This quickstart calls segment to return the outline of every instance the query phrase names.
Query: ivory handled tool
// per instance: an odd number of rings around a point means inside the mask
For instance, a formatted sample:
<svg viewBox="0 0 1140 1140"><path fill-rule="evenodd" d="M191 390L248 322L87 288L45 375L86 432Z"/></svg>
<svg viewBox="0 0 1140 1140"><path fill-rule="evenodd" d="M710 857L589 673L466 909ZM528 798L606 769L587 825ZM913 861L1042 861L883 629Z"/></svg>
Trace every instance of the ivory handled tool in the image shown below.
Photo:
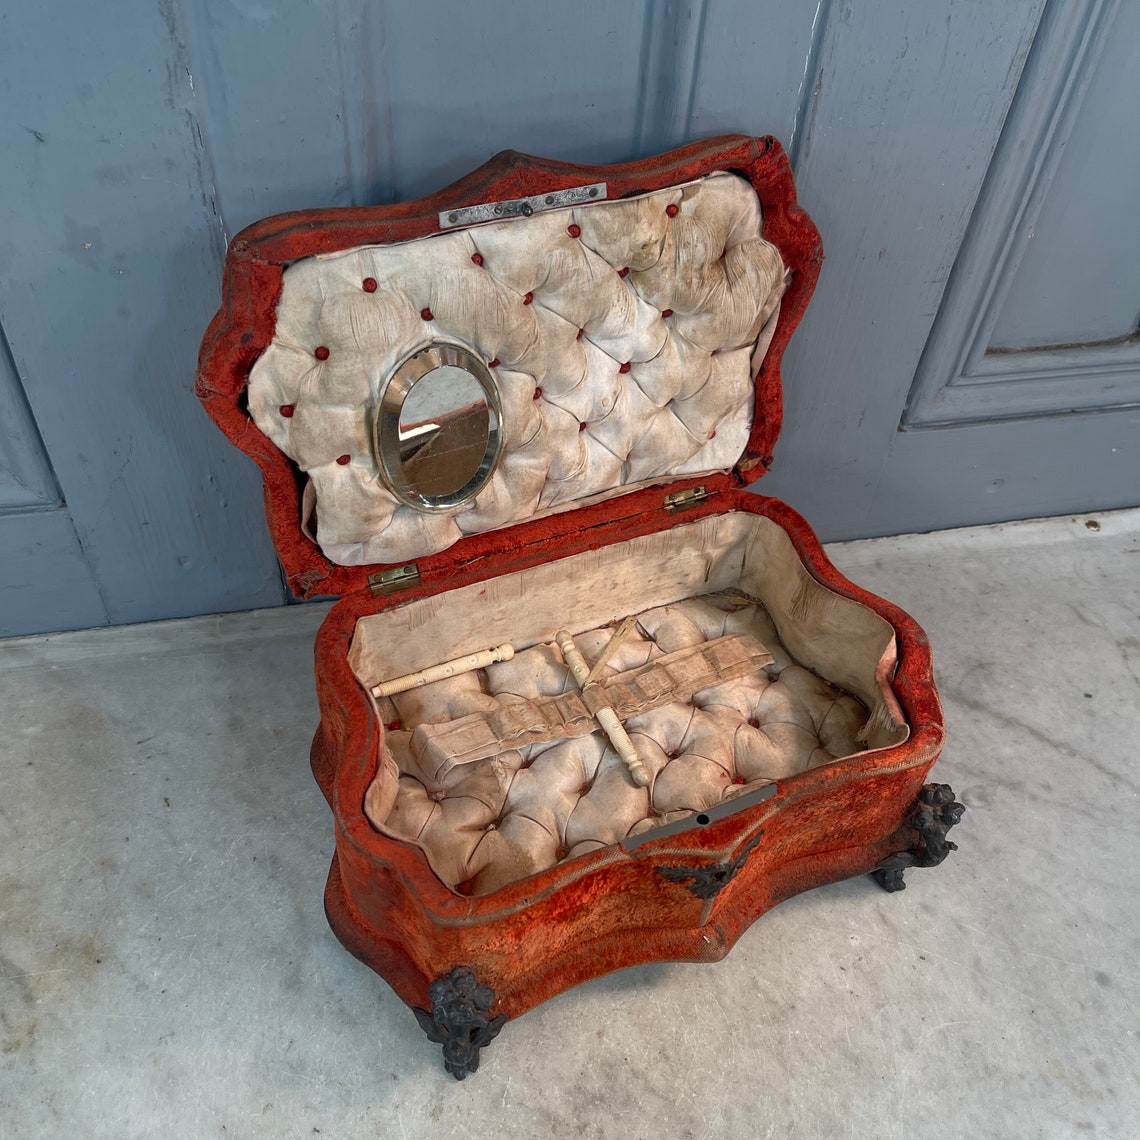
<svg viewBox="0 0 1140 1140"><path fill-rule="evenodd" d="M650 774L641 761L631 740L621 723L603 688L591 680L591 671L568 631L562 629L556 633L555 639L565 662L584 695L592 698L588 705L615 749L627 767L634 783L640 787L647 787L651 779ZM591 690L587 694L587 681Z"/></svg>
<svg viewBox="0 0 1140 1140"><path fill-rule="evenodd" d="M387 697L461 674L477 670L498 662L511 660L516 652L511 644L502 645L446 662L384 682L372 688L372 695L378 698Z"/></svg>

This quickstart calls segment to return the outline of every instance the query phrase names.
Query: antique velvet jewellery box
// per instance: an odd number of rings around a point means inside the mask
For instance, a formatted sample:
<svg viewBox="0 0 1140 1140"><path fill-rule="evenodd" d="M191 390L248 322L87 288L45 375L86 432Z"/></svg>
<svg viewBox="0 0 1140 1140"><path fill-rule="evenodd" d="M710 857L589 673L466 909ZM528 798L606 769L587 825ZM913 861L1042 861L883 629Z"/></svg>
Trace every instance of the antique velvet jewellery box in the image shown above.
<svg viewBox="0 0 1140 1140"><path fill-rule="evenodd" d="M897 890L905 867L938 863L954 845L945 836L962 811L945 785L923 784L944 739L927 638L906 613L846 581L829 563L807 523L784 504L744 489L769 467L781 417L780 357L811 295L823 255L815 226L797 205L788 161L776 140L732 136L624 166L587 168L505 153L451 187L419 202L373 208L305 211L270 218L243 231L227 252L222 305L203 342L197 389L213 419L262 470L269 527L296 595L340 595L316 638L320 715L311 766L333 812L337 848L324 897L329 922L345 946L391 984L462 1079L506 1021L570 986L626 966L660 959L718 960L765 909L810 887L869 872Z"/></svg>

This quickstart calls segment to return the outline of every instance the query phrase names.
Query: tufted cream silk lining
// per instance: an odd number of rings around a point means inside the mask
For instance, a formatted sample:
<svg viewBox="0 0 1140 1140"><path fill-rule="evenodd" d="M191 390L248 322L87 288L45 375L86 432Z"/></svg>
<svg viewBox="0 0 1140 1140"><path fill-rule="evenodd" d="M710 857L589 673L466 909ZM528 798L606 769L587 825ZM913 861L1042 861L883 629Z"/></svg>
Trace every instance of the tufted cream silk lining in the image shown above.
<svg viewBox="0 0 1140 1140"><path fill-rule="evenodd" d="M388 725L384 759L366 797L365 812L378 831L420 845L439 878L450 887L481 895L569 859L702 811L815 765L905 741L908 731L890 688L896 651L891 626L870 610L825 588L807 572L783 529L766 517L730 512L407 604L358 621L349 662L365 686L507 641L517 648L515 659L377 701L377 715ZM543 699L577 691L552 637L556 629L568 628L591 666L605 649L620 618L637 613L639 622L599 671L610 680L655 663L683 659L695 684L656 695L624 722L652 778L649 788L638 788L604 736L587 725L548 730L537 742L455 755L456 725L530 723ZM731 680L701 675L702 655L730 652L749 657Z"/></svg>
<svg viewBox="0 0 1140 1140"><path fill-rule="evenodd" d="M652 482L731 468L745 449L752 422L753 377L772 337L787 274L778 250L762 238L761 208L749 183L734 174L716 173L701 180L635 198L562 209L388 245L368 246L300 261L286 269L274 338L250 371L248 409L259 429L307 473L304 527L333 562L343 565L401 562L441 550L462 538ZM504 450L491 480L473 501L447 511L424 513L399 503L384 482L372 450L370 426L380 386L397 364L430 341L458 342L490 361L503 405Z"/></svg>

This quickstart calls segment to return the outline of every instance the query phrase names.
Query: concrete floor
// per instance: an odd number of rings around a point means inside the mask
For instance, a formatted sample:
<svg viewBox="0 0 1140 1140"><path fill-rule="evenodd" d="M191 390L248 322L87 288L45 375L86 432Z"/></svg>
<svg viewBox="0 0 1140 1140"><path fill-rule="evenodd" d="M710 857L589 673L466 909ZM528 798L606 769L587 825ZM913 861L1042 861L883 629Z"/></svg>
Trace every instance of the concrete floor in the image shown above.
<svg viewBox="0 0 1140 1140"><path fill-rule="evenodd" d="M969 812L953 836L962 848L938 869L908 871L908 890L888 896L866 878L801 895L766 915L719 965L666 964L624 972L568 992L509 1025L465 1084L444 1075L439 1054L387 987L341 949L324 922L320 896L332 851L330 818L305 761L316 712L310 671L313 634L327 607L314 606L16 640L0 644L0 1137L688 1137L1140 1137L1137 1036L1137 744L1140 733L1140 511L838 545L830 554L853 579L909 609L931 634L950 737L933 778L951 783Z"/></svg>

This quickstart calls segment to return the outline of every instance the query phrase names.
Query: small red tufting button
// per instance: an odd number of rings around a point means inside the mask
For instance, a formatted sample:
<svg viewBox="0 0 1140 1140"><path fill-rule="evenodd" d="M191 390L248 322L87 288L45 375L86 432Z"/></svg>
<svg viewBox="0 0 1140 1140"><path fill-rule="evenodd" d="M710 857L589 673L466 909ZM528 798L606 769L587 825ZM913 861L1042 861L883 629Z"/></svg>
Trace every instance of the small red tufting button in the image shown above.
<svg viewBox="0 0 1140 1140"><path fill-rule="evenodd" d="M733 783L737 785L741 785L745 784L745 780L742 776L738 775L733 779Z"/></svg>
<svg viewBox="0 0 1140 1140"><path fill-rule="evenodd" d="M362 281L362 287L365 292L374 293L377 288L377 282L375 278L367 277Z"/></svg>
<svg viewBox="0 0 1140 1140"><path fill-rule="evenodd" d="M458 883L454 889L460 894L465 896L469 896L474 892L473 884L469 881L463 881L465 882Z"/></svg>
<svg viewBox="0 0 1140 1140"><path fill-rule="evenodd" d="M567 849L563 846L559 846L556 850L556 859L560 861L566 858L568 853Z"/></svg>
<svg viewBox="0 0 1140 1140"><path fill-rule="evenodd" d="M491 360L487 363L489 368L495 368L500 366L500 360L496 357Z"/></svg>
<svg viewBox="0 0 1140 1140"><path fill-rule="evenodd" d="M710 441L716 438L717 432L714 428L708 437Z"/></svg>
<svg viewBox="0 0 1140 1140"><path fill-rule="evenodd" d="M576 340L581 340L584 334L584 329L580 327L576 335Z"/></svg>
<svg viewBox="0 0 1140 1140"><path fill-rule="evenodd" d="M674 760L678 758L680 754L679 751L674 750L668 753L668 757L670 760Z"/></svg>
<svg viewBox="0 0 1140 1140"><path fill-rule="evenodd" d="M399 731L402 727L401 721L396 720L391 722L390 722L385 726L387 731Z"/></svg>
<svg viewBox="0 0 1140 1140"><path fill-rule="evenodd" d="M625 362L620 365L619 369L619 373L624 374L628 373L631 369L631 362Z"/></svg>
<svg viewBox="0 0 1140 1140"><path fill-rule="evenodd" d="M718 355L719 355L720 350L718 349L714 349L710 352L710 356L714 357Z"/></svg>
<svg viewBox="0 0 1140 1140"><path fill-rule="evenodd" d="M668 217L675 218L679 213L679 206L672 203L667 205L665 211Z"/></svg>
<svg viewBox="0 0 1140 1140"><path fill-rule="evenodd" d="M484 263L484 259L481 253L475 252L471 257L471 261L477 266L481 267Z"/></svg>
<svg viewBox="0 0 1140 1140"><path fill-rule="evenodd" d="M629 267L624 267L617 271L619 276L620 277L624 278L628 276L629 272Z"/></svg>
<svg viewBox="0 0 1140 1140"><path fill-rule="evenodd" d="M337 457L336 462L339 465L344 466L349 464L351 460L351 456L348 454L344 454Z"/></svg>
<svg viewBox="0 0 1140 1140"><path fill-rule="evenodd" d="M668 318L673 315L673 311L671 308L663 309L661 314L663 318Z"/></svg>
<svg viewBox="0 0 1140 1140"><path fill-rule="evenodd" d="M533 301L533 293L529 291L525 295L523 299L523 305L530 305Z"/></svg>
<svg viewBox="0 0 1140 1140"><path fill-rule="evenodd" d="M750 718L748 722L749 726L757 730L760 727L759 722L756 718Z"/></svg>
<svg viewBox="0 0 1140 1140"><path fill-rule="evenodd" d="M541 387L536 387L533 394L533 399L537 400L541 398L543 393Z"/></svg>
<svg viewBox="0 0 1140 1140"><path fill-rule="evenodd" d="M581 432L585 431L588 425L584 422L580 422L578 430Z"/></svg>
<svg viewBox="0 0 1140 1140"><path fill-rule="evenodd" d="M572 224L567 227L568 234L573 238L579 238L581 234L581 228L576 224Z"/></svg>
<svg viewBox="0 0 1140 1140"><path fill-rule="evenodd" d="M426 307L421 310L420 316L425 321L431 321L434 319L431 309Z"/></svg>
<svg viewBox="0 0 1140 1140"><path fill-rule="evenodd" d="M314 351L314 356L319 360L323 361L328 359L330 355L330 351L327 347L322 345L317 347Z"/></svg>
<svg viewBox="0 0 1140 1140"><path fill-rule="evenodd" d="M295 405L291 404L282 404L279 409L280 415L285 418L292 418L295 411Z"/></svg>

